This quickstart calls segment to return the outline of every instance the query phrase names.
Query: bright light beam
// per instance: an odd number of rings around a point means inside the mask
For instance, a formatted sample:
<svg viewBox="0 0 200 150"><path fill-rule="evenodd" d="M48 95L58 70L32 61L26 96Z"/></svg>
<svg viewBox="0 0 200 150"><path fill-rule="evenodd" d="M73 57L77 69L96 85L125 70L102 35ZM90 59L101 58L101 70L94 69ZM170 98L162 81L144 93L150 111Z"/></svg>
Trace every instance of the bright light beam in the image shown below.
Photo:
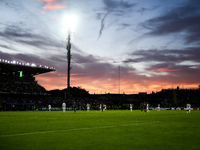
<svg viewBox="0 0 200 150"><path fill-rule="evenodd" d="M77 24L77 20L78 20L76 15L67 15L69 16L65 16L63 19L63 28L64 32L69 32L67 31L74 32Z"/></svg>

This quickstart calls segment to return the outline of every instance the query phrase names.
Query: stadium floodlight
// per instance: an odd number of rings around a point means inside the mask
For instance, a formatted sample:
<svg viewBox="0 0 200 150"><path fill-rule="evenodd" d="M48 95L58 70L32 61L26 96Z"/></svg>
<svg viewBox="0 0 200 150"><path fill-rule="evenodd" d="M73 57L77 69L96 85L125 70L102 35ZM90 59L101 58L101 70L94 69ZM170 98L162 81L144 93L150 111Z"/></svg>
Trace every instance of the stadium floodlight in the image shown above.
<svg viewBox="0 0 200 150"><path fill-rule="evenodd" d="M32 63L31 65L32 67L36 67L36 65Z"/></svg>
<svg viewBox="0 0 200 150"><path fill-rule="evenodd" d="M68 15L64 17L63 21L63 25L64 27L63 28L65 33L68 32L74 32L77 24L77 20L78 20L76 15Z"/></svg>

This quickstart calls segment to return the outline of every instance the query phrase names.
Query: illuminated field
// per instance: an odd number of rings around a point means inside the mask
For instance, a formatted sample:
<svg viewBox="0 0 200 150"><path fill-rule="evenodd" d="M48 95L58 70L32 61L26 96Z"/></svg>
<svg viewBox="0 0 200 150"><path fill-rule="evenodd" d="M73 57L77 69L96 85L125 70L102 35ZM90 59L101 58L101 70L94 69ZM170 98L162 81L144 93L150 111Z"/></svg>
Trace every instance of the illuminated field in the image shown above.
<svg viewBox="0 0 200 150"><path fill-rule="evenodd" d="M200 146L200 111L193 111L189 114L184 111L174 111L168 110L157 112L159 111L150 111L148 114L142 113L138 110L131 111L127 110L117 111L104 111L103 113L99 111L78 111L75 115L73 111L68 111L64 114L60 111L55 111L47 112L49 111L27 112L0 112L0 150L9 149L55 149L105 149L143 149L147 150L151 149L155 150L162 149L198 149Z"/></svg>

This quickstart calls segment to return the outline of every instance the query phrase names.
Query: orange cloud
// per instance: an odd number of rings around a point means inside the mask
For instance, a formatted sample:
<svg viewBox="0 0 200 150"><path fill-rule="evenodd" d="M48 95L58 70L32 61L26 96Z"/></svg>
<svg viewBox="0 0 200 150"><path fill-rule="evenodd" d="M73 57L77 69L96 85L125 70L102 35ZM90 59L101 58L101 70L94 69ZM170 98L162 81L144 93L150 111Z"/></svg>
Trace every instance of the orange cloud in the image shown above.
<svg viewBox="0 0 200 150"><path fill-rule="evenodd" d="M46 3L44 7L41 7L46 10L50 10L61 9L66 8L66 7L59 4L57 3L60 3L60 0L37 0L37 1Z"/></svg>
<svg viewBox="0 0 200 150"><path fill-rule="evenodd" d="M50 3L48 3L43 7L42 8L46 10L48 9L52 10L53 9L62 9L66 7L59 5L54 5Z"/></svg>
<svg viewBox="0 0 200 150"><path fill-rule="evenodd" d="M127 73L141 73L143 71L130 71Z"/></svg>
<svg viewBox="0 0 200 150"><path fill-rule="evenodd" d="M45 12L43 10L41 13L45 14Z"/></svg>
<svg viewBox="0 0 200 150"><path fill-rule="evenodd" d="M173 71L177 71L179 70L175 70L168 68L159 68L155 70L154 69L150 71L161 72L166 72Z"/></svg>

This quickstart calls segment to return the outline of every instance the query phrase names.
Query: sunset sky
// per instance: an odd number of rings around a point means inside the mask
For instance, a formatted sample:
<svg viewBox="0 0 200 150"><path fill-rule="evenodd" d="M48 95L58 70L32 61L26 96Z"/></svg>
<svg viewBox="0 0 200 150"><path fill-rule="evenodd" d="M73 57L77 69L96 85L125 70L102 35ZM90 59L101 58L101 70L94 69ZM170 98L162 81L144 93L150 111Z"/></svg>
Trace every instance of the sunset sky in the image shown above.
<svg viewBox="0 0 200 150"><path fill-rule="evenodd" d="M47 73L36 76L37 82L48 90L57 89L63 89L67 87L67 61L66 57L67 32L68 26L71 22L65 18L76 15L77 21L71 32L71 40L72 46L71 50L72 56L71 69L71 87L79 86L87 90L91 94L117 93L134 94L141 92L151 93L152 91L157 92L164 88L175 88L178 86L181 88L197 88L200 84L200 0L0 0L0 59L12 60L34 64L52 66L56 68L56 72ZM119 80L120 82L120 91L119 88Z"/></svg>

